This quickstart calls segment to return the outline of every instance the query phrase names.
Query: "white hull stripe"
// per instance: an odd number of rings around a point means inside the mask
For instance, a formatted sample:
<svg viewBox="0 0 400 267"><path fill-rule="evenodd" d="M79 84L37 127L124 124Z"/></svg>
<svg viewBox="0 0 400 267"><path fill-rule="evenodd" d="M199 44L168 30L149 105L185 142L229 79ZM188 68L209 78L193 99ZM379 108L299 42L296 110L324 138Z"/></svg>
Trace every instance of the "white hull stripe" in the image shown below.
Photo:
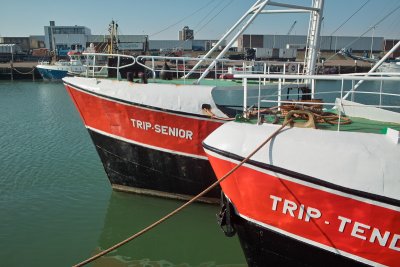
<svg viewBox="0 0 400 267"><path fill-rule="evenodd" d="M119 140L136 145L137 145L151 149L160 151L173 154L204 160L208 160L209 159L205 156L200 156L200 155L178 152L174 150L166 149L155 146L152 146L144 143L138 142L116 135L111 134L86 125L85 126L86 128L98 133L109 137L115 139Z"/></svg>

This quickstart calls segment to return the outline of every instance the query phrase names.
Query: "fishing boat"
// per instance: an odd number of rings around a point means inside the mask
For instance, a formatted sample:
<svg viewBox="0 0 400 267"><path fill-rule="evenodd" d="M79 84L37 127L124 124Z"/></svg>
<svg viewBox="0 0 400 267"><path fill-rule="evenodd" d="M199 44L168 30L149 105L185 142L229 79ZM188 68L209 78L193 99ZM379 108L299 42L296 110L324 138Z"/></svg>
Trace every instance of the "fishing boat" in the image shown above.
<svg viewBox="0 0 400 267"><path fill-rule="evenodd" d="M83 54L93 58L92 62L97 62L93 57L100 56L114 57L114 62L129 62L124 65L116 64L111 69L118 79L81 77L68 77L63 79L66 89L80 114L100 157L112 187L117 190L181 199L189 199L208 187L216 178L201 144L205 137L225 122L233 119L237 113L241 113L244 108L251 113L258 95L266 96L276 92L277 86L263 81L262 85L253 86L249 81L249 93L245 97L247 105L243 107L244 100L240 83L230 79L218 79L228 67L243 63L222 58L225 53L240 35L263 9L267 1L257 1L203 58L147 56L143 55L122 60L128 56L121 55ZM230 34L234 32L240 23L244 24L217 57L210 59L211 55ZM200 201L217 202L220 196L220 187L207 193ZM302 90L302 84L288 84L283 85L284 90ZM136 66L136 70L127 71L127 65ZM96 68L96 65L89 65L88 69Z"/></svg>
<svg viewBox="0 0 400 267"><path fill-rule="evenodd" d="M81 60L82 58L82 53L79 51L69 51L67 54L70 60L58 60L53 64L49 62L42 62L36 66L37 69L43 79L48 80L60 80L65 77L70 73L79 74L85 71L86 69Z"/></svg>
<svg viewBox="0 0 400 267"><path fill-rule="evenodd" d="M347 100L342 97L337 99L335 103L324 103L337 107L330 112L321 111L311 100L305 102L297 101L285 104L277 102L282 108L278 125L240 116L236 121L225 123L204 140L203 145L217 177L221 178L242 161L286 121L293 119L292 127L286 126L266 145L221 183L224 196L220 221L228 236L237 232L249 266L351 266L356 265L399 266L400 248L400 167L398 163L400 158L400 113L385 110L384 104L373 106ZM316 83L323 87L330 84L339 85L344 81L367 79L363 84L366 90L358 93L371 95L370 88L378 89L375 96L393 100L385 108L400 108L400 94L385 91L386 86L398 89L400 77L322 76L308 76L314 79L327 79L325 84L322 80ZM346 91L342 88L336 93L345 95ZM385 95L380 91L382 83ZM291 105L291 111L285 108Z"/></svg>
<svg viewBox="0 0 400 267"><path fill-rule="evenodd" d="M219 223L227 236L238 235L249 266L399 266L400 252L400 167L398 163L400 156L400 95L398 91L400 77L392 74L376 73L344 75L314 75L312 70L307 75L261 75L249 74L233 75L237 79L243 79L243 92L247 92L246 79L260 80L267 79L305 80L312 90L307 94L279 91L275 99L259 99L258 103L268 103L272 107L279 106L278 110L265 108L252 117L245 113L218 128L204 140L203 146L222 188L223 193ZM321 20L323 2L311 12L311 20ZM269 116L279 117L270 124ZM388 54L400 46L399 42ZM376 67L385 60L383 57ZM296 99L287 100L288 96Z"/></svg>
<svg viewBox="0 0 400 267"><path fill-rule="evenodd" d="M145 83L140 79L118 81L111 79L69 77L63 79L65 86L81 116L96 148L113 189L183 199L187 199L199 193L215 181L215 176L200 143L207 135L240 112L237 108L242 106L243 100L241 86L234 81L220 80L205 80L202 84L194 85L187 80L161 80ZM221 193L216 189L201 200L214 203ZM251 87L248 97L250 103L257 104L250 99L255 99L259 92L259 87ZM264 85L260 90L270 93L275 92L271 85ZM299 89L302 85L285 85L284 88Z"/></svg>
<svg viewBox="0 0 400 267"><path fill-rule="evenodd" d="M377 72L392 73L399 73L400 71L400 59L398 58L394 58L396 59L387 60L378 66L376 69ZM371 63L371 64L375 64L378 63L379 59L373 57L361 56L357 56L353 54L348 50L344 49L340 49L340 54L344 55L346 57L351 58L355 60L358 60Z"/></svg>

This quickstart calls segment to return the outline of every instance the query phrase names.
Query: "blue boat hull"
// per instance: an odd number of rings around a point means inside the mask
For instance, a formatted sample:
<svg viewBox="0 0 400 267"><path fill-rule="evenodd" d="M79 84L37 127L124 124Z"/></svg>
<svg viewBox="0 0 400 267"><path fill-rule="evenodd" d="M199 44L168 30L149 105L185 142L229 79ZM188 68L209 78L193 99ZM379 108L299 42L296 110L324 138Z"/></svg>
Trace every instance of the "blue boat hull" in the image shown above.
<svg viewBox="0 0 400 267"><path fill-rule="evenodd" d="M68 71L64 70L59 70L49 69L38 67L37 66L38 71L44 80L60 80L68 75Z"/></svg>

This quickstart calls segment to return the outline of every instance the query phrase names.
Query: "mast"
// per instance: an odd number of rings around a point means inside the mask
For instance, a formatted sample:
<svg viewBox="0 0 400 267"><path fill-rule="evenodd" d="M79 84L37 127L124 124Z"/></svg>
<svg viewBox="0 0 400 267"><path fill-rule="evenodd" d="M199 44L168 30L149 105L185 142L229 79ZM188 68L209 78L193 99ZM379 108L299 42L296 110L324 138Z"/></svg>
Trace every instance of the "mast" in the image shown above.
<svg viewBox="0 0 400 267"><path fill-rule="evenodd" d="M53 21L51 21L50 24L51 40L51 44L53 52L52 61L55 62L56 62L57 58L57 50L55 44L54 27L55 26Z"/></svg>
<svg viewBox="0 0 400 267"><path fill-rule="evenodd" d="M188 74L187 74L182 78L188 78L204 61L207 58L212 54L223 41L226 38L238 27L255 8L261 3L264 7L266 3L262 3L262 1L261 0L257 0L255 4L253 4L251 8L229 29L220 39L215 46L211 48L211 50L207 52L205 56L190 70ZM228 49L231 47L227 45ZM269 0L265 1L263 2L269 2L267 1Z"/></svg>
<svg viewBox="0 0 400 267"><path fill-rule="evenodd" d="M306 57L305 62L308 74L314 74L315 70L320 30L320 25L322 18L323 0L313 0L313 5L310 7L276 2L269 0L257 0L256 2L235 24L220 40L192 69L189 73L182 77L184 78L188 78L216 48L223 40L231 34L244 22L244 25L239 29L238 33L233 36L227 44L226 46L203 73L196 83L199 83L209 72L223 56L238 38L249 26L259 14L297 13L311 13L310 17L309 32L307 42ZM266 10L267 5L268 6L282 7L283 9ZM245 23L246 17L247 21Z"/></svg>
<svg viewBox="0 0 400 267"><path fill-rule="evenodd" d="M324 0L313 0L313 6L314 10L310 14L310 19L308 32L306 50L305 55L304 68L303 73L307 75L314 75L316 67L317 55L319 47L320 33L320 29L321 29L320 25L323 18L323 12Z"/></svg>
<svg viewBox="0 0 400 267"><path fill-rule="evenodd" d="M109 25L109 28L110 38L108 46L108 53L110 54L114 54L118 52L118 41L119 43L118 34L118 25L113 19Z"/></svg>

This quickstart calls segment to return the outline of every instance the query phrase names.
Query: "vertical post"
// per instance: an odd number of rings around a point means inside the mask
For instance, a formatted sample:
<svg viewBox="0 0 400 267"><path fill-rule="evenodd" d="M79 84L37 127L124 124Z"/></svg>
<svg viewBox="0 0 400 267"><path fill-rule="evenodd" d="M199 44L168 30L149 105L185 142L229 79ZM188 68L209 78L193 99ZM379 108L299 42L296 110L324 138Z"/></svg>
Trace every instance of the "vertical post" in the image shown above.
<svg viewBox="0 0 400 267"><path fill-rule="evenodd" d="M119 70L120 64L120 55L118 55L117 62L117 80L121 80L121 75Z"/></svg>
<svg viewBox="0 0 400 267"><path fill-rule="evenodd" d="M283 75L287 74L286 73L286 63L284 63L283 66ZM283 84L285 84L285 79L283 79Z"/></svg>
<svg viewBox="0 0 400 267"><path fill-rule="evenodd" d="M248 91L247 84L247 78L243 78L243 86L244 90L243 99L243 110L244 116L246 116L247 104L247 89Z"/></svg>
<svg viewBox="0 0 400 267"><path fill-rule="evenodd" d="M264 63L263 74L265 75L267 70L267 66L265 62ZM264 76L263 81L263 85L266 85L266 79ZM269 69L268 70L269 72Z"/></svg>
<svg viewBox="0 0 400 267"><path fill-rule="evenodd" d="M372 33L371 44L370 53L369 57L372 58L373 47L374 39L374 35L375 27L372 27Z"/></svg>
<svg viewBox="0 0 400 267"><path fill-rule="evenodd" d="M93 72L93 78L95 76L96 64L96 55L94 55L93 60L93 68L92 66ZM88 65L88 62L87 63ZM100 69L101 71L101 68Z"/></svg>
<svg viewBox="0 0 400 267"><path fill-rule="evenodd" d="M13 81L13 64L11 60L10 65L10 69L11 81Z"/></svg>
<svg viewBox="0 0 400 267"><path fill-rule="evenodd" d="M311 98L314 99L315 93L315 79L311 79Z"/></svg>
<svg viewBox="0 0 400 267"><path fill-rule="evenodd" d="M86 77L88 77L89 67L90 66L89 63L89 55L86 55L86 72L85 70L86 74ZM91 67L94 68L94 67L95 66Z"/></svg>
<svg viewBox="0 0 400 267"><path fill-rule="evenodd" d="M297 75L300 75L300 68L301 66L299 62L297 65ZM298 78L297 81L298 85L300 81Z"/></svg>
<svg viewBox="0 0 400 267"><path fill-rule="evenodd" d="M176 78L179 79L179 67L178 62L179 64L178 59L175 59L176 65Z"/></svg>
<svg viewBox="0 0 400 267"><path fill-rule="evenodd" d="M13 82L13 63L14 59L13 54L13 45L11 45L11 60L10 65L11 75L11 79Z"/></svg>
<svg viewBox="0 0 400 267"><path fill-rule="evenodd" d="M152 63L153 77L153 82L155 82L156 76L155 67L155 63L154 56L152 56L151 60L152 58Z"/></svg>
<svg viewBox="0 0 400 267"><path fill-rule="evenodd" d="M380 95L379 103L379 107L383 106L382 105L382 99L383 85L383 80L381 80L380 85L380 93L379 97Z"/></svg>
<svg viewBox="0 0 400 267"><path fill-rule="evenodd" d="M283 79L279 78L278 83L278 111L280 111L281 102L282 92L282 80Z"/></svg>
<svg viewBox="0 0 400 267"><path fill-rule="evenodd" d="M186 73L186 61L184 57L183 59L183 77L185 77Z"/></svg>
<svg viewBox="0 0 400 267"><path fill-rule="evenodd" d="M258 98L258 106L257 119L257 123L260 124L261 124L260 117L260 110L261 94L261 78L259 78L259 83Z"/></svg>
<svg viewBox="0 0 400 267"><path fill-rule="evenodd" d="M344 80L342 77L341 86L340 102L339 116L338 125L337 131L340 131L341 118L343 103L342 105L343 97L344 84Z"/></svg>

